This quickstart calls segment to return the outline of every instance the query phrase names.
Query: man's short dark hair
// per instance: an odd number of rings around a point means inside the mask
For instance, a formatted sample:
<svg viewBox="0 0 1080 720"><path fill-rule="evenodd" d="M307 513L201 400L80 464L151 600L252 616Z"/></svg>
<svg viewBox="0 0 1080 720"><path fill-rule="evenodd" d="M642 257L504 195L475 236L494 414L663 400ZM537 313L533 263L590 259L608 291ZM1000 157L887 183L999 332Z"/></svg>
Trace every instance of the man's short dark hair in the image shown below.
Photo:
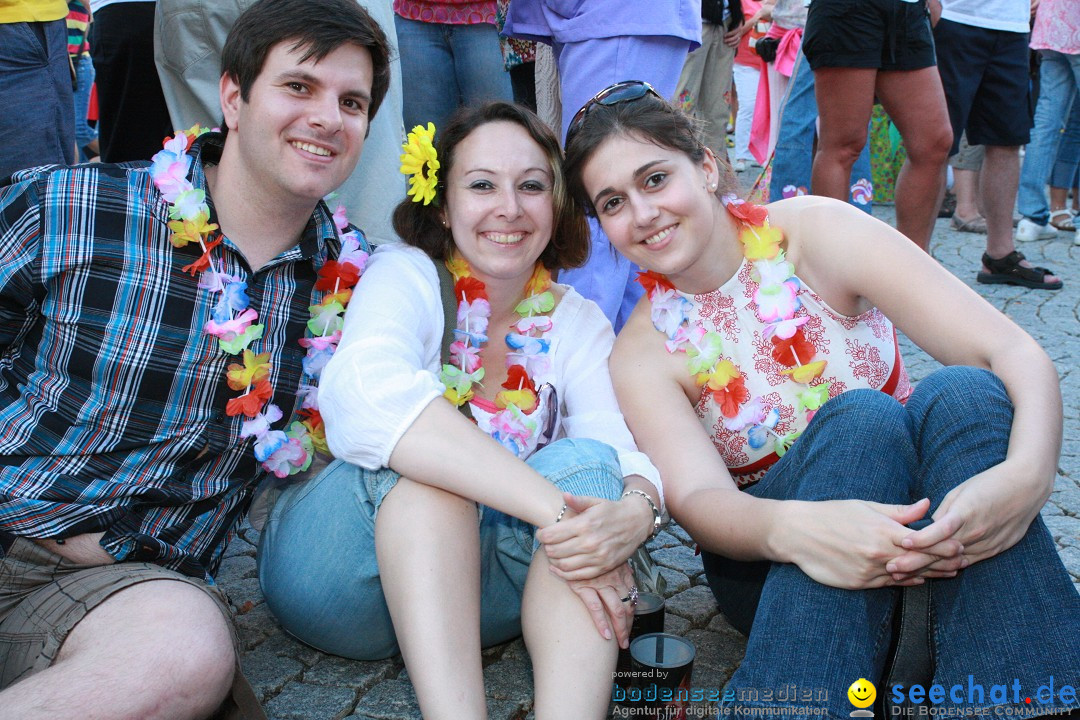
<svg viewBox="0 0 1080 720"><path fill-rule="evenodd" d="M373 76L368 118L373 119L387 91L390 80L390 47L386 36L376 21L354 0L260 0L241 14L229 32L222 54L222 73L227 74L238 84L242 101L248 102L251 87L263 68L267 56L272 48L282 42L291 43L290 49L304 49L300 62L311 60L319 61L347 42L369 50L373 67Z"/></svg>

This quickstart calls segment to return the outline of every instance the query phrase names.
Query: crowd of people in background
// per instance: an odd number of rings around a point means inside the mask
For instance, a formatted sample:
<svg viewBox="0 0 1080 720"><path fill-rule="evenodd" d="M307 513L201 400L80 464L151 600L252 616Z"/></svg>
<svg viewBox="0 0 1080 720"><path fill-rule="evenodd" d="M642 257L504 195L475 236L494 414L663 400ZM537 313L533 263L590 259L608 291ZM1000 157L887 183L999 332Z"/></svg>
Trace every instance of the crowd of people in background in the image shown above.
<svg viewBox="0 0 1080 720"><path fill-rule="evenodd" d="M874 202L895 202L897 229L928 251L935 217L951 217L952 228L988 236L979 280L1044 289L1061 288L1061 278L1027 264L1014 242L1075 238L1080 151L1080 108L1076 102L1080 48L1076 5L1061 1L877 0L852 6L827 0L708 0L698 3L643 2L631 12L592 0L567 11L536 0L363 0L363 5L397 40L388 113L376 123L363 162L339 195L375 241L395 239L388 215L401 188L392 172L403 130L432 121L439 128L456 108L494 99L521 102L565 134L570 117L596 90L624 78L645 80L703 123L706 143L738 173L753 173L751 200L761 201L810 193L841 198L870 213ZM184 0L72 0L61 18L59 2L22 2L2 11L8 100L0 111L0 176L34 165L95 160L121 162L147 159L175 128L218 124L217 83L220 55L228 29L251 0L206 4ZM629 280L633 268L606 250L566 275L619 326L641 294ZM591 233L596 249L609 247L595 223ZM854 54L840 60L836 49L847 46Z"/></svg>

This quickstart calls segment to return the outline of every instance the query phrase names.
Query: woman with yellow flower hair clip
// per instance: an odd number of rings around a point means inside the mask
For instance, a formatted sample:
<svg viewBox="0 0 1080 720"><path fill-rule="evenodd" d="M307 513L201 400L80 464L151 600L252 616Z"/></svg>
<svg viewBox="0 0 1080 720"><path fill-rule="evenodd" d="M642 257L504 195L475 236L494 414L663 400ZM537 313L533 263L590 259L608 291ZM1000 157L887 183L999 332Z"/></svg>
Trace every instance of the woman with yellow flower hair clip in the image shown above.
<svg viewBox="0 0 1080 720"><path fill-rule="evenodd" d="M724 693L747 714L854 715L843 691L855 678L869 679L892 702L905 691L970 712L1002 701L968 694L968 684L1015 677L1025 693L1080 666L1080 602L1038 512L1053 488L1062 430L1062 403L1054 365L1033 339L893 229L840 201L807 195L756 207L731 195L730 171L702 145L692 121L641 82L624 82L605 89L579 111L567 134L566 174L573 193L600 221L614 247L648 271L639 278L646 292L618 337L610 362L617 393L635 438L662 471L672 515L701 546L706 577L728 621L749 636L745 658ZM899 632L904 678L885 675L897 597L924 596L932 579L921 636ZM946 366L911 387L896 342L893 323ZM804 693L764 691L797 686Z"/></svg>
<svg viewBox="0 0 1080 720"><path fill-rule="evenodd" d="M626 560L661 525L662 497L658 471L636 447L619 411L607 368L613 330L595 304L552 280L552 272L584 262L589 241L583 215L564 188L559 143L549 128L524 107L498 102L459 111L444 129L425 126L416 126L405 144L401 168L410 175L410 196L395 211L395 228L406 244L379 247L369 261L347 312L339 349L321 376L320 405L331 450L338 460L317 478L286 490L265 525L260 550L260 578L270 607L288 631L322 650L354 658L375 659L402 653L425 718L483 718L486 711L480 648L523 634L534 666L537 719L604 718L617 653L626 643L637 592ZM587 510L603 522L583 525L572 518Z"/></svg>

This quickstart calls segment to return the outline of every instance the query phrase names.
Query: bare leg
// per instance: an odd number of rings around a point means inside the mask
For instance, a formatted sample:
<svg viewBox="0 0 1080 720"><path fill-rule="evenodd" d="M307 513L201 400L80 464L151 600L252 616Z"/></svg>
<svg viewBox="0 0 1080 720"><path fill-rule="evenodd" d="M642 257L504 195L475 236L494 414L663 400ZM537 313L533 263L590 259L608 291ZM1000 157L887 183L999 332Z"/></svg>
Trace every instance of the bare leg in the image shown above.
<svg viewBox="0 0 1080 720"><path fill-rule="evenodd" d="M53 720L57 718L150 720L158 718L176 720L206 718L219 706L230 688L236 659L228 626L216 603L202 591L179 581L153 580L122 589L88 614L70 633L52 666L19 682L0 693L0 717L4 720Z"/></svg>
<svg viewBox="0 0 1080 720"><path fill-rule="evenodd" d="M987 146L980 186L980 195L984 206L987 210L987 253L994 258L1003 257L1015 249L1012 230L1012 213L1019 181L1019 172L1020 168L1018 147Z"/></svg>
<svg viewBox="0 0 1080 720"><path fill-rule="evenodd" d="M619 648L614 640L604 640L595 627L583 603L565 582L549 572L546 555L540 551L534 554L527 579L523 598L522 617L524 636L534 667L535 707L537 720L600 719L605 717L611 698L612 678Z"/></svg>
<svg viewBox="0 0 1080 720"><path fill-rule="evenodd" d="M487 717L481 660L480 631L480 575L479 538L476 504L456 495L402 478L386 497L375 520L376 550L383 588L398 642L425 720L482 720Z"/></svg>
<svg viewBox="0 0 1080 720"><path fill-rule="evenodd" d="M979 174L977 171L954 168L954 182L953 186L957 202L954 214L962 221L972 220L981 214L979 205L978 190L978 178Z"/></svg>
<svg viewBox="0 0 1080 720"><path fill-rule="evenodd" d="M852 166L866 144L868 127L873 105L874 89L877 70L860 68L820 68L814 72L815 90L820 120L818 149L813 161L811 183L812 193L847 201L850 194L850 182Z"/></svg>
<svg viewBox="0 0 1080 720"><path fill-rule="evenodd" d="M1049 192L1050 204L1049 209L1052 211L1066 209L1067 194L1068 192L1067 188L1051 186Z"/></svg>
<svg viewBox="0 0 1080 720"><path fill-rule="evenodd" d="M980 178L980 194L983 205L986 209L987 233L986 251L989 256L996 259L1006 256L1015 249L1013 237L1012 217L1019 180L1020 168L1018 146L988 146ZM1047 274L1044 281L1050 283L1059 278ZM1024 266L1030 265L1024 260Z"/></svg>
<svg viewBox="0 0 1080 720"><path fill-rule="evenodd" d="M952 131L939 75L936 66L912 71L878 72L875 90L884 108L896 125L904 141L907 159L897 178L895 197L898 230L927 251L935 222L944 167L952 141Z"/></svg>

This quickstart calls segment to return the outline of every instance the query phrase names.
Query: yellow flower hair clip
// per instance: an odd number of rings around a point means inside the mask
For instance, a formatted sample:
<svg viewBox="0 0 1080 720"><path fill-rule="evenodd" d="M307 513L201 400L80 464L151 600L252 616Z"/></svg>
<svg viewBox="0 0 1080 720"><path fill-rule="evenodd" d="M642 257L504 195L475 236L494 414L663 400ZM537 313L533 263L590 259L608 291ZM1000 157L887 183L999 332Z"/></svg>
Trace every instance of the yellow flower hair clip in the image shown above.
<svg viewBox="0 0 1080 720"><path fill-rule="evenodd" d="M400 171L409 177L409 187L407 195L411 196L414 202L423 202L426 206L435 199L438 180L437 173L440 167L433 141L435 130L434 124L429 122L426 128L420 125L415 126L408 135L402 147L403 153L400 157L401 164Z"/></svg>

